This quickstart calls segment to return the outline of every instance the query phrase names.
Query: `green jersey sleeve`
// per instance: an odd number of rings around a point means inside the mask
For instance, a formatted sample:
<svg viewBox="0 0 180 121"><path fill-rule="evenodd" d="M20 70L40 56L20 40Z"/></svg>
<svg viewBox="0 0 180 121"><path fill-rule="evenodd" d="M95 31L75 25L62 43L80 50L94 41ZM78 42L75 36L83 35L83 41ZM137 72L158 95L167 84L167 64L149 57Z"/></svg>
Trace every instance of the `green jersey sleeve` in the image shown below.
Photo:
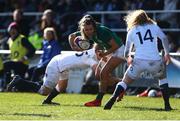
<svg viewBox="0 0 180 121"><path fill-rule="evenodd" d="M93 37L93 41L100 45L101 48L103 49L107 49L111 48L111 44L110 46L109 41L113 38L117 44L121 46L123 44L121 40L117 35L117 34L113 32L108 28L104 26L97 26L97 31L96 29L97 33L96 31L97 34Z"/></svg>

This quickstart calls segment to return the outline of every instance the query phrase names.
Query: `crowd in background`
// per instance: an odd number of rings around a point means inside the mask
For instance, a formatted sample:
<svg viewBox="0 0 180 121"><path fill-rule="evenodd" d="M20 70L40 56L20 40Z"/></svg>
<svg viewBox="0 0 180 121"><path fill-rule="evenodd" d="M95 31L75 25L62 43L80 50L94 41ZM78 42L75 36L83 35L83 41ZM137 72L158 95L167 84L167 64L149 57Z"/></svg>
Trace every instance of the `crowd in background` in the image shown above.
<svg viewBox="0 0 180 121"><path fill-rule="evenodd" d="M83 15L87 13L87 11L119 11L123 10L123 11L139 9L150 10L179 10L180 6L179 0L119 0L40 0L42 1L34 0L0 0L0 13L4 13L9 12L13 13L12 16L8 16L0 17L0 29L4 29L7 30L11 22L15 22L18 24L19 32L24 35L30 42L36 50L47 50L48 55L47 60L52 58L48 47L47 43L43 43L43 38L44 40L43 33L45 28L52 27L54 32L57 34L57 38L53 38L58 41L62 50L71 50L68 40L68 35L78 29L78 22ZM157 14L156 19L158 25L162 28L180 28L179 18L180 12L179 14L173 13L167 13L163 14ZM105 16L104 23L101 23L110 28L115 28L126 29L126 25L123 19L125 14L110 14ZM170 52L176 52L180 51L180 40L179 42L180 37L176 37L179 32L166 32L169 42ZM8 32L0 33L0 41L1 49L9 49L7 43L9 36ZM24 16L24 12L39 12L43 15L38 18L35 16ZM127 32L117 32L117 33L124 41ZM97 20L95 21L101 22L101 15L91 15ZM31 70L31 74L35 70ZM39 66L37 64L36 70Z"/></svg>
<svg viewBox="0 0 180 121"><path fill-rule="evenodd" d="M145 0L43 0L39 1L35 0L0 0L0 13L8 12L12 12L16 9L20 9L24 12L43 12L48 9L52 9L52 14L48 16L48 24L45 19L40 17L37 21L34 16L29 16L20 22L24 25L25 32L24 30L26 36L30 36L31 41L33 41L33 37L38 35L39 36L43 35L41 32L45 26L54 26L58 36L58 40L61 44L63 46L63 50L71 50L71 49L67 41L67 38L70 33L78 29L77 23L84 14L88 11L108 11L131 10L139 9L150 10L179 10L180 2L177 0L153 0L149 1ZM158 14L157 18L156 18L158 22L162 28L179 28L180 24L178 23L179 19L179 14L169 13L164 14ZM123 14L111 14L105 16L105 20L103 24L110 28L125 28L126 26L123 20ZM170 46L172 52L176 52L180 44L178 41L180 39L175 36L177 32L174 33L172 32L167 33L170 38ZM0 20L1 21L0 25L0 29L6 29L11 22L13 17L1 17ZM96 20L100 22L100 15L92 15ZM119 35L125 38L126 32L118 32ZM1 33L0 38L1 39L5 36ZM37 47L38 50L42 47Z"/></svg>

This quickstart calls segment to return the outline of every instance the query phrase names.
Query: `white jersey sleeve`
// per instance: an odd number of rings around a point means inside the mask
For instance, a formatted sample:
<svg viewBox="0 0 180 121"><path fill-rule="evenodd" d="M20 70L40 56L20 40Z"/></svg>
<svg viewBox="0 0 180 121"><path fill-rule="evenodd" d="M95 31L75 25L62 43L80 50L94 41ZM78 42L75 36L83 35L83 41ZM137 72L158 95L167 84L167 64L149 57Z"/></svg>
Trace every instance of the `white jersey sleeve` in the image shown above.
<svg viewBox="0 0 180 121"><path fill-rule="evenodd" d="M131 37L132 37L131 32L132 31L128 31L126 41L124 53L124 57L127 58L129 55L130 54L133 43L133 41Z"/></svg>
<svg viewBox="0 0 180 121"><path fill-rule="evenodd" d="M169 43L168 40L166 36L163 32L159 27L160 26L156 25L158 37L161 41L164 49L165 50L165 54L168 54L169 52L169 45L168 47Z"/></svg>
<svg viewBox="0 0 180 121"><path fill-rule="evenodd" d="M159 27L158 25L154 25L155 29L156 27L156 32L159 38L162 39L166 38L166 36L163 32Z"/></svg>

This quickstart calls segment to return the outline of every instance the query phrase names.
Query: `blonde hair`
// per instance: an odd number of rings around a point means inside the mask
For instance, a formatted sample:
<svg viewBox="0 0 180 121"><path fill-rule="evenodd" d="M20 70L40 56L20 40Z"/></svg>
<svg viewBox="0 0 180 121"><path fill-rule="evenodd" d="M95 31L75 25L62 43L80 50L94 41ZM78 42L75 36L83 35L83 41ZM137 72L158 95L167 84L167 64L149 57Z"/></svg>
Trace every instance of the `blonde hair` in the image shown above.
<svg viewBox="0 0 180 121"><path fill-rule="evenodd" d="M124 20L125 20L127 25L127 29L128 31L134 27L134 26L146 24L152 24L157 23L149 17L146 13L145 11L140 9L141 10L136 10L131 12L126 16L125 16Z"/></svg>
<svg viewBox="0 0 180 121"><path fill-rule="evenodd" d="M57 40L57 35L55 29L51 27L48 27L44 29L44 33L43 37L46 38L47 31L48 32L52 32L52 33L54 37L53 39Z"/></svg>
<svg viewBox="0 0 180 121"><path fill-rule="evenodd" d="M83 38L84 39L88 39L84 32L83 27L86 25L92 25L94 29L94 30L96 34L96 24L95 20L91 17L93 16L87 15L86 15L83 17L82 18L79 22L78 25L79 23L79 27L81 34L81 35Z"/></svg>

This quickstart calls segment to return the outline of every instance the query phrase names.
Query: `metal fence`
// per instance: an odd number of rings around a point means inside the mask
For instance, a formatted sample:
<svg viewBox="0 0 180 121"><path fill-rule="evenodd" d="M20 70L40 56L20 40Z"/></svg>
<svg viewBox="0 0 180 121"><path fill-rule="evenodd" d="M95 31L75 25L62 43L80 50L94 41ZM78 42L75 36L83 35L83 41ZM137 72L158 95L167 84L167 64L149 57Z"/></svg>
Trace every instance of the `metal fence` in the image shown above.
<svg viewBox="0 0 180 121"><path fill-rule="evenodd" d="M108 15L125 15L130 11L87 11L87 13L92 15L96 15L100 17L100 21L103 25L105 22L105 18L106 20L105 16ZM165 14L169 13L176 14L180 14L180 10L149 10L145 12L149 13L147 14L152 14L152 18L155 20L158 18L158 14ZM24 12L23 16L24 15L26 17L35 17L35 20L40 20L41 17L43 13L41 12ZM179 32L180 32L180 28L175 27L173 28L163 28L164 31ZM0 13L0 17L11 17L13 13L11 12L7 12L3 13ZM127 29L116 28L112 28L110 29L116 32L125 32L126 30ZM6 29L4 29L0 28L0 30L1 34L2 32L6 32ZM67 14L69 13L64 13ZM59 18L61 18L60 16Z"/></svg>
<svg viewBox="0 0 180 121"><path fill-rule="evenodd" d="M116 15L114 16L119 15L125 15L131 11L89 11L86 13L93 15L99 16L100 17L100 21L103 25L105 23L106 15ZM151 14L153 19L156 20L158 19L158 15L161 14L168 14L166 13L176 14L178 19L178 13L180 17L180 10L149 10L145 12L149 13L147 14ZM163 28L163 31L176 32L180 32L180 28L177 28L177 26L173 28ZM126 30L127 29L116 28L112 28L110 29L116 32L125 32ZM177 21L179 24L178 20Z"/></svg>

